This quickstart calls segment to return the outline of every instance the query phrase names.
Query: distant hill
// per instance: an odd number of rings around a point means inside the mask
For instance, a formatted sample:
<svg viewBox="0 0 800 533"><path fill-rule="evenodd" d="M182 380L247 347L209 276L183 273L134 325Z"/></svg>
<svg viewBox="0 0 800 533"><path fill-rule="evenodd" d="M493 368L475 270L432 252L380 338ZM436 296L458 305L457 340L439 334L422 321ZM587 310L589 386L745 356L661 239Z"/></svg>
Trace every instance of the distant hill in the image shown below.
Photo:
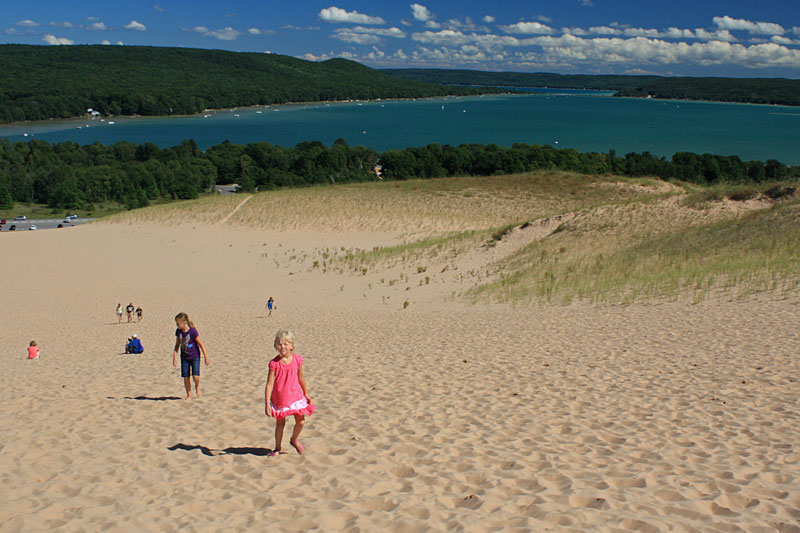
<svg viewBox="0 0 800 533"><path fill-rule="evenodd" d="M590 75L566 75L547 73L491 72L485 71L436 69L380 69L385 73L404 79L432 83L467 86L469 85L511 87L539 87L602 90L618 91L622 89L630 88L659 79L655 76Z"/></svg>
<svg viewBox="0 0 800 533"><path fill-rule="evenodd" d="M466 70L424 69L385 69L381 71L403 79L435 83L467 86L538 87L606 90L616 91L615 96L664 98L669 99L683 99L800 106L800 81L780 78L713 78L605 75L566 75L545 73L490 72Z"/></svg>
<svg viewBox="0 0 800 533"><path fill-rule="evenodd" d="M448 87L390 76L352 61L335 59L317 63L277 54L245 53L201 49L95 45L59 46L0 45L0 122L65 118L85 114L89 107L103 114L144 115L192 114L206 109L294 102L357 99L431 97L452 94L477 94L491 91L462 87Z"/></svg>

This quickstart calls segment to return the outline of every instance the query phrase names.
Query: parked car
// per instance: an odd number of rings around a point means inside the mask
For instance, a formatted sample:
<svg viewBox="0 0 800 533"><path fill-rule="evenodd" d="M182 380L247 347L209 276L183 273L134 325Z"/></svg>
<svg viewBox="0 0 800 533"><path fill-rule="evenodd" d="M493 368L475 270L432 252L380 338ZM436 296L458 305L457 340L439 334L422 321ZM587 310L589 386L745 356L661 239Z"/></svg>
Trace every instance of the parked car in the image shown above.
<svg viewBox="0 0 800 533"><path fill-rule="evenodd" d="M16 225L13 225L13 224L9 227L9 231L15 231L16 229Z"/></svg>
<svg viewBox="0 0 800 533"><path fill-rule="evenodd" d="M7 220L6 219L2 219L1 221L0 219L0 225L3 225L7 223Z"/></svg>
<svg viewBox="0 0 800 533"><path fill-rule="evenodd" d="M63 220L63 224L64 223L70 224L71 223L71 219L67 218Z"/></svg>
<svg viewBox="0 0 800 533"><path fill-rule="evenodd" d="M37 226L35 225L31 225L29 228L29 230L37 230Z"/></svg>
<svg viewBox="0 0 800 533"><path fill-rule="evenodd" d="M77 219L78 217L77 215L73 214L71 215L69 215L65 218L68 220Z"/></svg>
<svg viewBox="0 0 800 533"><path fill-rule="evenodd" d="M22 221L27 220L27 217L23 215L22 215L15 217L14 220L18 221Z"/></svg>
<svg viewBox="0 0 800 533"><path fill-rule="evenodd" d="M63 224L59 223L57 226L57 228L63 228L64 226Z"/></svg>

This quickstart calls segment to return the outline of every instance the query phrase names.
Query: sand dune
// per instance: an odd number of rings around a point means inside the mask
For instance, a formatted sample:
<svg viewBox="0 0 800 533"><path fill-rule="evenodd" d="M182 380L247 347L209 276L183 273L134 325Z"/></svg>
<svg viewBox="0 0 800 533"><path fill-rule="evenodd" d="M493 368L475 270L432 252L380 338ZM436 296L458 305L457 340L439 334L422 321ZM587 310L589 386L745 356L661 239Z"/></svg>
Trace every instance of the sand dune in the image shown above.
<svg viewBox="0 0 800 533"><path fill-rule="evenodd" d="M0 242L5 268L0 342L3 365L0 530L184 530L363 531L800 531L800 406L798 402L798 298L618 306L579 305L525 308L491 305L471 306L442 297L459 288L453 279L431 289L414 288L413 304L403 309L404 289L382 285L367 292L364 277L350 272L320 274L290 258L324 247L371 247L400 237L392 234L318 234L311 231L271 232L200 226L177 228L94 224L68 230L3 235ZM311 397L318 407L301 436L309 451L270 458L274 425L263 414L264 381L274 333L285 326L297 334ZM203 398L183 402L180 375L171 365L175 313L189 312L208 348L212 366L202 368ZM145 309L142 323L117 325L114 306L131 301ZM144 355L121 356L124 339L135 332L144 340ZM34 338L41 346L41 360L26 361L26 345ZM265 318L264 302L272 295L278 306L273 318Z"/></svg>

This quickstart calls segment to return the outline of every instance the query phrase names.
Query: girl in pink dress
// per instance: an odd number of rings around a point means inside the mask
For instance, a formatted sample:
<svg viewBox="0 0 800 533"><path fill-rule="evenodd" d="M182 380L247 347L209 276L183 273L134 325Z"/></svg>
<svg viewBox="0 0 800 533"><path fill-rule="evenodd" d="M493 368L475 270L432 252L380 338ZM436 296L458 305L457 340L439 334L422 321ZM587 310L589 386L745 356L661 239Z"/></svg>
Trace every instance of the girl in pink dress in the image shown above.
<svg viewBox="0 0 800 533"><path fill-rule="evenodd" d="M295 348L295 337L289 330L280 330L276 335L274 343L278 355L269 362L269 371L265 391L265 412L267 416L276 418L275 439L275 449L267 455L275 456L286 452L281 451L282 439L287 416L294 416L295 424L290 443L300 455L305 451L305 446L299 442L298 438L303 428L305 416L312 414L316 407L312 404L308 394L302 368L303 361L301 356L292 352Z"/></svg>

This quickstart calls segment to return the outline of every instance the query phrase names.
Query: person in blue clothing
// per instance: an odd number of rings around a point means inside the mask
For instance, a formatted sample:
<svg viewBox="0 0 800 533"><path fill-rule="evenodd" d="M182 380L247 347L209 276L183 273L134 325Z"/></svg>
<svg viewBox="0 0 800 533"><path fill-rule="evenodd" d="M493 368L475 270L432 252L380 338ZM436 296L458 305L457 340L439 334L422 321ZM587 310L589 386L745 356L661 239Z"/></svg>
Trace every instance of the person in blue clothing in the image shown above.
<svg viewBox="0 0 800 533"><path fill-rule="evenodd" d="M143 347L141 342L137 334L133 334L125 346L125 353L136 354L143 353Z"/></svg>

